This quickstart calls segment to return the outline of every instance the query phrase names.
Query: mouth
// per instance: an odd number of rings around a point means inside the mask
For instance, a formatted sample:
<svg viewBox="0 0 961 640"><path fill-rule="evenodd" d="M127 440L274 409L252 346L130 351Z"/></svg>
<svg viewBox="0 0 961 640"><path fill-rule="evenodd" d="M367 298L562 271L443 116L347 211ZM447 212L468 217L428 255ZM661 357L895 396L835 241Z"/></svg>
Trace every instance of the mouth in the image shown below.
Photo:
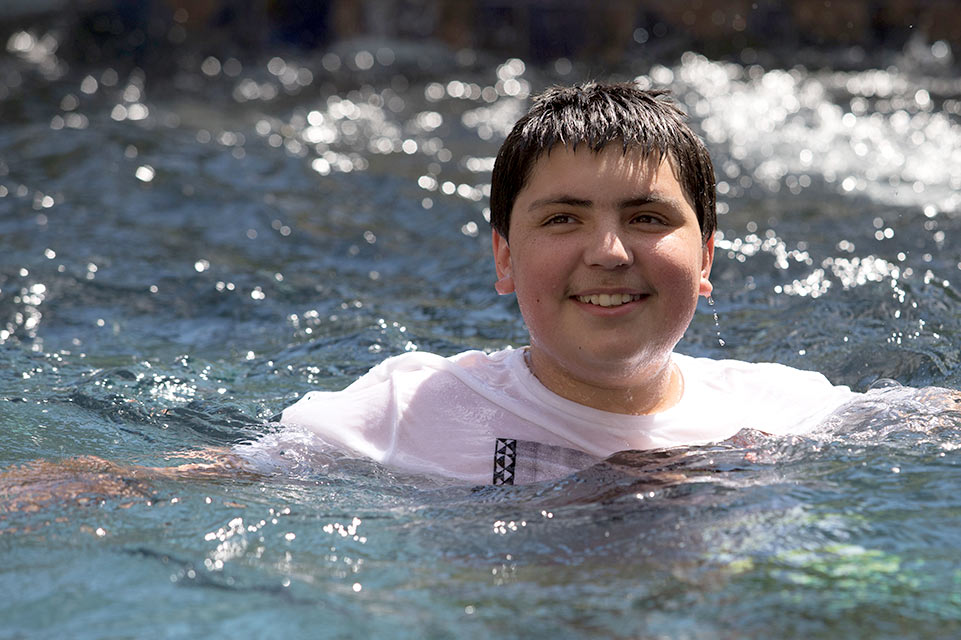
<svg viewBox="0 0 961 640"><path fill-rule="evenodd" d="M590 304L603 307L614 307L619 306L642 299L645 296L638 294L623 294L619 293L609 294L579 295L573 297L578 301L585 304Z"/></svg>

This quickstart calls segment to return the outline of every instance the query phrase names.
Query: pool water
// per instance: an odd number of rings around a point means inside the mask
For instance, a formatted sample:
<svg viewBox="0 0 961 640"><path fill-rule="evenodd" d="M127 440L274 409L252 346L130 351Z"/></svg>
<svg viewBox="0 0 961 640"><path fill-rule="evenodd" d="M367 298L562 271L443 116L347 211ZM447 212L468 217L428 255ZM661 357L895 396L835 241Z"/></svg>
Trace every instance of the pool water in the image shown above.
<svg viewBox="0 0 961 640"><path fill-rule="evenodd" d="M954 637L961 631L961 413L924 405L896 386L817 435L776 439L753 432L719 445L620 455L561 481L521 487L466 487L395 472L364 460L325 458L274 476L223 475L180 480L144 480L116 465L168 465L191 460L190 452L250 441L272 429L267 419L310 389L340 389L386 356L419 349L445 354L525 344L525 330L512 300L495 296L485 207L492 156L532 91L589 77L591 67L577 63L537 64L480 53L450 55L429 44L351 42L320 52L277 52L247 61L185 53L168 68L146 72L107 62L72 65L59 56L53 35L15 32L0 64L0 450L0 638L96 638L197 636L458 638L517 637ZM610 76L673 89L715 155L720 206L713 306L704 303L679 351L695 355L775 361L819 372L862 391L882 377L913 387L960 387L961 82L948 46L914 46L854 69L715 61L692 53L668 61L628 60Z"/></svg>

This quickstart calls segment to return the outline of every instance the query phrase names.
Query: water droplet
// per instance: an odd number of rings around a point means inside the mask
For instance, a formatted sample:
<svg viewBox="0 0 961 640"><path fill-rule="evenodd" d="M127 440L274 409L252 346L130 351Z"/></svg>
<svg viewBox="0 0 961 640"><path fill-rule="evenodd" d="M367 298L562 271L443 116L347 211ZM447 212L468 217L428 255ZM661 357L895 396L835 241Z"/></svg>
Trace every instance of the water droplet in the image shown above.
<svg viewBox="0 0 961 640"><path fill-rule="evenodd" d="M719 316L717 311L715 302L712 296L708 296L708 303L712 310L717 340L720 347L726 346L726 342L724 340L721 336L720 326L719 321Z"/></svg>

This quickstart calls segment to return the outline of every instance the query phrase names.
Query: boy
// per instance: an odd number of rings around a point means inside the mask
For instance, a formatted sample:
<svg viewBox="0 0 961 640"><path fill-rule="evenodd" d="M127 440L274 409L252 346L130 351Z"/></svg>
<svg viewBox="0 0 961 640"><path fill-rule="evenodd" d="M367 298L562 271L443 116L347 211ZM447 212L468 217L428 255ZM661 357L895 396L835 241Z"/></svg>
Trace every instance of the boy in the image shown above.
<svg viewBox="0 0 961 640"><path fill-rule="evenodd" d="M629 84L593 84L551 89L539 96L506 139L495 161L490 196L493 249L499 294L515 294L530 335L530 346L487 354L474 350L448 358L426 353L410 353L386 360L341 392L311 392L282 413L283 430L236 451L255 467L283 465L330 445L363 455L402 470L442 475L470 483L514 484L561 477L619 451L721 441L748 427L775 434L807 431L858 394L830 384L822 375L781 366L691 358L672 352L693 318L698 297L710 295L716 219L714 173L707 150L663 92L645 92Z"/></svg>

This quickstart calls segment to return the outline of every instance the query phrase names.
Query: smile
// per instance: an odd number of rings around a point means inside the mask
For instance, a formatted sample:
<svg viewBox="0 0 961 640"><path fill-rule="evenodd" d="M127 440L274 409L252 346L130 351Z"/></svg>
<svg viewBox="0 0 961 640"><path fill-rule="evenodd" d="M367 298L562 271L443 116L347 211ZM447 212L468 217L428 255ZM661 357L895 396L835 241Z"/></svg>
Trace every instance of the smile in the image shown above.
<svg viewBox="0 0 961 640"><path fill-rule="evenodd" d="M598 294L579 296L575 296L575 299L582 303L595 305L603 307L609 307L618 306L639 300L643 297L642 295L630 294L616 294Z"/></svg>

